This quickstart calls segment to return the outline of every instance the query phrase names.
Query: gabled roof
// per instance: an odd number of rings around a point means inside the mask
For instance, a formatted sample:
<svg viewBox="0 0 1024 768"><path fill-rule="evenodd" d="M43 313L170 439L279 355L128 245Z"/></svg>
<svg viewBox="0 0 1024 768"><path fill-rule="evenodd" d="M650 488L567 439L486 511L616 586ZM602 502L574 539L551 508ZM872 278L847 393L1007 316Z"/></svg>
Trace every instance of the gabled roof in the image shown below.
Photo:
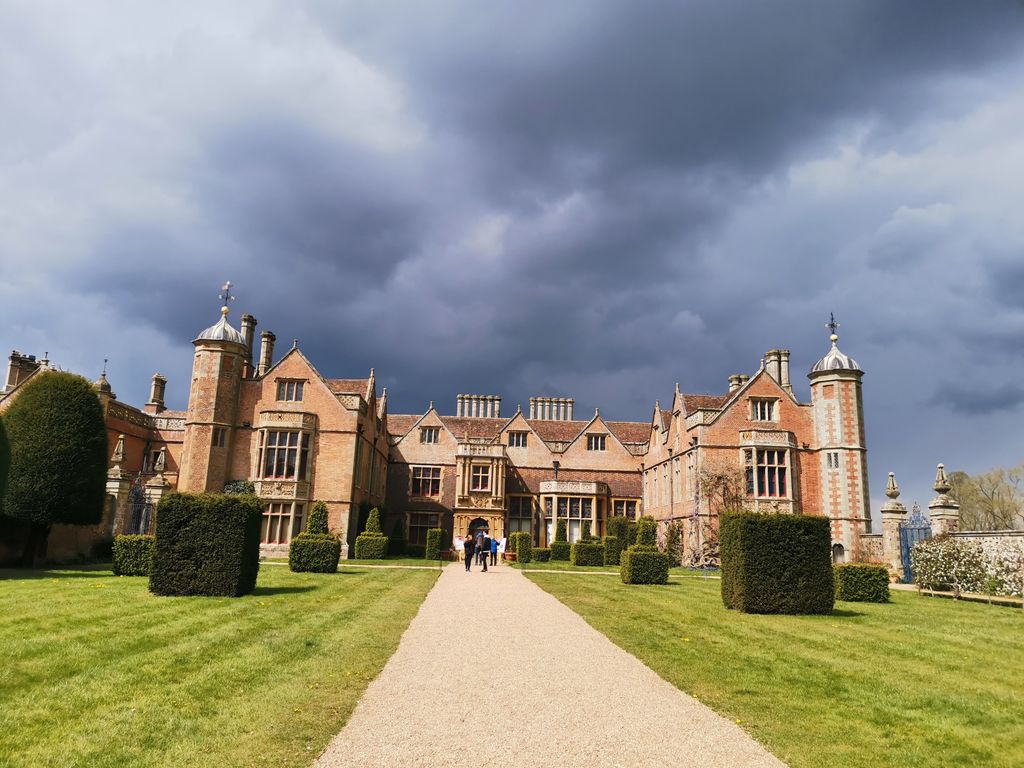
<svg viewBox="0 0 1024 768"><path fill-rule="evenodd" d="M325 379L325 382L330 390L335 394L345 394L365 396L369 381L368 377L360 379Z"/></svg>
<svg viewBox="0 0 1024 768"><path fill-rule="evenodd" d="M387 425L388 433L395 437L401 437L407 434L412 428L422 417L422 415L408 414L388 414L387 421Z"/></svg>
<svg viewBox="0 0 1024 768"><path fill-rule="evenodd" d="M617 422L607 421L606 424L611 432L623 443L647 443L650 435L650 427L647 423L633 422Z"/></svg>
<svg viewBox="0 0 1024 768"><path fill-rule="evenodd" d="M526 421L544 442L568 442L574 440L591 421L543 420L531 420Z"/></svg>
<svg viewBox="0 0 1024 768"><path fill-rule="evenodd" d="M691 413L696 410L701 409L720 409L729 400L730 396L726 395L690 394L683 394L682 396L684 407L687 413Z"/></svg>

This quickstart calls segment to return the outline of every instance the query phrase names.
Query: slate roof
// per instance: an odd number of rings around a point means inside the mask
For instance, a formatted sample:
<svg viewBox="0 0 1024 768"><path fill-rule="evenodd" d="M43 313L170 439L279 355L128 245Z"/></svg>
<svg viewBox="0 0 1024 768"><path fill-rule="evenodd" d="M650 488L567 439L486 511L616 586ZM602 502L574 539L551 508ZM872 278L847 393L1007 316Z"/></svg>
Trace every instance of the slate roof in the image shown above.
<svg viewBox="0 0 1024 768"><path fill-rule="evenodd" d="M686 394L682 395L684 407L687 413L691 413L698 409L719 409L729 400L729 395Z"/></svg>
<svg viewBox="0 0 1024 768"><path fill-rule="evenodd" d="M328 386L331 391L336 394L351 394L365 396L368 387L369 379L364 378L362 379L325 379Z"/></svg>

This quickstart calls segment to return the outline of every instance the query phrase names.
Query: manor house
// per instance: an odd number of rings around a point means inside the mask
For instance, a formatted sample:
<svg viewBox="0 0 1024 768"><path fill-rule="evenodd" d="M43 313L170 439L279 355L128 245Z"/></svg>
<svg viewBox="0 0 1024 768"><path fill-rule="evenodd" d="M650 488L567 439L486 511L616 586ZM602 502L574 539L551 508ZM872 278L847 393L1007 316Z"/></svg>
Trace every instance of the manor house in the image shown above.
<svg viewBox="0 0 1024 768"><path fill-rule="evenodd" d="M573 398L539 396L503 415L501 395L458 394L448 414L430 403L422 414L389 414L386 389L379 393L372 368L366 378L329 378L322 375L295 344L278 355L273 332L262 331L258 353L254 348L257 320L246 313L235 329L224 306L216 323L196 334L187 409L171 411L165 404L166 377L154 374L149 401L139 409L118 400L104 373L95 384L107 419L110 451L107 515L91 536L150 530L153 505L171 489L219 492L232 485L250 483L265 503L261 542L268 553L282 550L303 527L312 502L322 499L330 509L330 525L350 549L372 506L384 508L385 533L401 525L411 543L424 544L427 529L441 526L459 537L483 527L499 538L515 531L530 531L537 546L549 544L558 518L565 518L571 541L582 535L584 520L600 536L610 515L646 516L683 525L684 548L694 555L714 537L719 512L732 507L825 516L831 519L835 559L856 558L870 523L860 367L838 349L834 325L830 350L810 368L811 403L798 402L791 383L789 350L770 350L752 374L734 374L719 394L684 394L676 384L668 409L656 402L649 422L606 421L599 411L578 416ZM16 352L11 355L0 411L16 397L20 386L51 364ZM82 531L54 530L50 548L56 555L84 547Z"/></svg>

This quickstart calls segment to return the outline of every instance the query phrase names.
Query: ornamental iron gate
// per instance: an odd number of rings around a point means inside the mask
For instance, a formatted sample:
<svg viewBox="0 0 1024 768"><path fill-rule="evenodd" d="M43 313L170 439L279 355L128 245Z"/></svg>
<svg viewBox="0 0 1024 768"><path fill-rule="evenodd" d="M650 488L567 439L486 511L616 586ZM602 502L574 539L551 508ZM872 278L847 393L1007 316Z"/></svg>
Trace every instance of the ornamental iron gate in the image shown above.
<svg viewBox="0 0 1024 768"><path fill-rule="evenodd" d="M923 513L919 505L915 503L908 518L899 524L900 551L904 574L903 583L914 583L914 576L911 558L911 551L918 542L931 538L932 534L930 517Z"/></svg>
<svg viewBox="0 0 1024 768"><path fill-rule="evenodd" d="M132 484L128 494L128 509L130 514L127 534L151 534L153 525L152 505L147 499L140 477Z"/></svg>

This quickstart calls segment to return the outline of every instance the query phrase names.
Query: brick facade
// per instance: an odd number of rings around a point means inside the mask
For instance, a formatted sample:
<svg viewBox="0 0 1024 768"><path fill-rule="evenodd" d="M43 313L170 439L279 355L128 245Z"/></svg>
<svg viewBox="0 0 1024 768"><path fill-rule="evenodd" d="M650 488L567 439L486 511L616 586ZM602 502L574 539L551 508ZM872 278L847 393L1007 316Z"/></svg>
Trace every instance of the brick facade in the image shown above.
<svg viewBox="0 0 1024 768"><path fill-rule="evenodd" d="M398 523L418 541L428 525L440 525L457 537L482 524L499 537L513 529L532 531L536 545L547 545L557 517L565 515L574 538L588 519L595 536L604 533L606 519L617 510L683 524L685 545L691 552L716 533L718 515L728 507L830 516L839 558L856 558L862 535L870 532L865 441L859 368L833 366L852 362L835 349L811 371L811 403L798 402L789 383L789 351L773 349L753 376L733 375L723 395L689 395L675 389L670 409L656 405L650 422L606 422L597 411L590 419L573 419L573 401L566 398L531 398L531 418L521 411L500 418L500 396L458 395L455 416L444 415L432 405L422 414L388 414L386 391L378 395L373 371L364 379L325 379L295 345L274 363L274 335L265 331L257 365L252 348L256 319L244 317L242 334L230 327L225 308L222 320L196 338L188 407L182 412L163 407L164 376L154 375L152 400L141 410L117 401L104 378L97 385L106 415L110 445L109 512L99 532L127 532L149 520L138 511L172 489L220 492L229 481L250 481L267 505L263 534L266 552L283 552L289 538L303 526L314 500L327 503L330 527L350 548L371 506L383 507L386 534ZM24 356L13 356L8 385L0 395L2 410L41 364ZM437 484L414 494L414 473L437 471Z"/></svg>

